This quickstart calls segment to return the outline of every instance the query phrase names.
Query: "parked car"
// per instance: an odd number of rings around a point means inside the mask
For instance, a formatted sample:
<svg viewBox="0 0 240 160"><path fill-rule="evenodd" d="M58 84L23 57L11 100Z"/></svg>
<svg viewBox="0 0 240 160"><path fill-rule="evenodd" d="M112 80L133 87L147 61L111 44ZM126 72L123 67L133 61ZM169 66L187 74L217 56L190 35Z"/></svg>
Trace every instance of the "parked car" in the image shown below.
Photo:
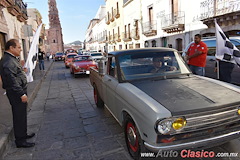
<svg viewBox="0 0 240 160"><path fill-rule="evenodd" d="M216 38L214 37L210 38L204 39L201 40L207 45L209 50L208 50L206 66L205 68L206 76L212 78L217 79L217 73L215 72L214 71L216 61L215 57L216 49ZM235 84L240 85L240 69L236 64L235 66L232 73L232 83ZM240 49L240 37L229 37L230 41L239 49ZM188 44L184 51L183 56L185 55L188 49L193 42L189 43L191 44Z"/></svg>
<svg viewBox="0 0 240 160"><path fill-rule="evenodd" d="M73 59L73 60L70 65L70 73L74 75L74 77L75 77L80 74L90 74L90 68L92 67L96 69L97 69L97 65L95 61L92 60L91 56L87 56L82 55L78 56L75 56Z"/></svg>
<svg viewBox="0 0 240 160"><path fill-rule="evenodd" d="M65 57L64 53L56 53L54 59L56 61L60 61L64 60L64 55Z"/></svg>
<svg viewBox="0 0 240 160"><path fill-rule="evenodd" d="M201 149L213 147L240 137L240 87L227 83L201 76L193 75L184 61L176 50L168 48L146 48L144 49L125 50L112 52L108 54L107 69L104 69L104 61L100 61L98 70L91 68L90 81L94 89L94 99L97 107L106 107L123 128L127 147L130 154L134 159L138 159L147 149L153 152L164 150ZM153 69L158 69L158 72L152 72Z"/></svg>
<svg viewBox="0 0 240 160"><path fill-rule="evenodd" d="M91 56L93 60L98 61L103 57L102 53L100 52L93 52L95 53L90 53Z"/></svg>
<svg viewBox="0 0 240 160"><path fill-rule="evenodd" d="M66 55L64 63L65 63L65 67L68 68L69 68L70 64L75 56L77 56L77 53L70 53Z"/></svg>

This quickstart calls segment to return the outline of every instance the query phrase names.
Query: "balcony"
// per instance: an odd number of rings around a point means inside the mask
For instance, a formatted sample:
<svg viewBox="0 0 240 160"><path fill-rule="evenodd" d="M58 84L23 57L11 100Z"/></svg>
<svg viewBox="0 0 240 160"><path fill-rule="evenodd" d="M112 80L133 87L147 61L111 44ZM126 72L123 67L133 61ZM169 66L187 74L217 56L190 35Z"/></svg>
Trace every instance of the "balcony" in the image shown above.
<svg viewBox="0 0 240 160"><path fill-rule="evenodd" d="M154 36L157 35L157 26L156 21L149 21L144 23L143 24L143 34L148 37L150 36Z"/></svg>
<svg viewBox="0 0 240 160"><path fill-rule="evenodd" d="M185 30L185 23L184 25L185 19L185 13L183 12L174 12L173 14L169 14L164 16L162 19L162 30L163 30L168 33L180 32Z"/></svg>
<svg viewBox="0 0 240 160"><path fill-rule="evenodd" d="M138 28L134 28L133 30L132 28L131 34L131 38L133 38L135 40L139 40L140 39L139 32Z"/></svg>
<svg viewBox="0 0 240 160"><path fill-rule="evenodd" d="M130 32L122 32L122 38L124 42L127 42L132 40L131 35L130 37Z"/></svg>
<svg viewBox="0 0 240 160"><path fill-rule="evenodd" d="M110 21L108 16L106 16L105 18L105 22L108 26L110 23Z"/></svg>
<svg viewBox="0 0 240 160"><path fill-rule="evenodd" d="M223 22L225 26L230 26L236 24L237 21L238 23L240 16L240 1L230 0L206 0L202 2L201 1L200 8L201 9L199 19L210 28L213 28L214 26L214 20L212 19L216 18L219 24L222 25Z"/></svg>
<svg viewBox="0 0 240 160"><path fill-rule="evenodd" d="M112 23L114 20L114 15L113 14L109 14L110 20Z"/></svg>
<svg viewBox="0 0 240 160"><path fill-rule="evenodd" d="M106 43L108 39L107 36L102 36L104 37L99 38L98 42L101 43Z"/></svg>
<svg viewBox="0 0 240 160"><path fill-rule="evenodd" d="M16 16L19 21L22 22L23 22L28 19L27 12L27 5L22 2L24 1L20 0L8 0L9 4L11 3L12 4L7 7L8 12L14 16Z"/></svg>
<svg viewBox="0 0 240 160"><path fill-rule="evenodd" d="M119 10L115 9L114 10L114 16L116 19L120 17L120 15Z"/></svg>
<svg viewBox="0 0 240 160"><path fill-rule="evenodd" d="M0 0L0 5L4 6L5 8L10 7L10 6L15 4L15 1L13 0Z"/></svg>
<svg viewBox="0 0 240 160"><path fill-rule="evenodd" d="M118 42L121 42L121 39L120 34L117 33L114 35L115 39L114 40Z"/></svg>

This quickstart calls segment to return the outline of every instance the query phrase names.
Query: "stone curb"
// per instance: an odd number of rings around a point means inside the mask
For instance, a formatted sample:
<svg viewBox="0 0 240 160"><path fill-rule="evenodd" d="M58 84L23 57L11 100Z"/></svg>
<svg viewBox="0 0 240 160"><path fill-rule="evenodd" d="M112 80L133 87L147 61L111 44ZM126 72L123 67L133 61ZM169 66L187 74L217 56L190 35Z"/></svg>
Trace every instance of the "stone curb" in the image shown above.
<svg viewBox="0 0 240 160"><path fill-rule="evenodd" d="M6 150L8 147L9 142L13 139L13 128L11 128L9 133L7 134L0 135L0 160L3 158L3 155ZM37 93L39 90L43 81L46 77L46 76L53 64L53 60L44 74L38 83L34 88L31 94L29 95L28 108L27 107L28 112L30 111L30 107L32 104L37 94Z"/></svg>

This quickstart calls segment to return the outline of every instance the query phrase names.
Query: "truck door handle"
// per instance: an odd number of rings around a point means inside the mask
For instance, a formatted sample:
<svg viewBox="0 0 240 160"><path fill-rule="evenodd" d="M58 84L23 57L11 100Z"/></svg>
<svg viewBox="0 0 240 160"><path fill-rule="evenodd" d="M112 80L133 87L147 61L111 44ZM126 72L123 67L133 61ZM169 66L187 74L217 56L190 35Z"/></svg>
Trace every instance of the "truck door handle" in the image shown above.
<svg viewBox="0 0 240 160"><path fill-rule="evenodd" d="M211 60L211 62L216 60L212 59L209 59L210 62Z"/></svg>

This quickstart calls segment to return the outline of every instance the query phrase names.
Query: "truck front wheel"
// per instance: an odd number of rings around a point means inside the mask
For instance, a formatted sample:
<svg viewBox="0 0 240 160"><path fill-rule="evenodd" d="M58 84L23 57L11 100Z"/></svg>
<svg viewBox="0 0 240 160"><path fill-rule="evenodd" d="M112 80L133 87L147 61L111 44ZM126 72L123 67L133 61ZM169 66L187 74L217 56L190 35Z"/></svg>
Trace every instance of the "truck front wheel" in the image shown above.
<svg viewBox="0 0 240 160"><path fill-rule="evenodd" d="M98 108L103 108L104 107L104 103L100 96L99 95L98 91L96 86L94 86L94 98L95 104L96 104Z"/></svg>
<svg viewBox="0 0 240 160"><path fill-rule="evenodd" d="M134 122L130 116L127 116L125 119L124 129L125 135L125 139L126 143L129 153L134 160L142 159L141 158L141 153L146 151L145 146L144 148L143 140L141 138L138 130L137 127Z"/></svg>

